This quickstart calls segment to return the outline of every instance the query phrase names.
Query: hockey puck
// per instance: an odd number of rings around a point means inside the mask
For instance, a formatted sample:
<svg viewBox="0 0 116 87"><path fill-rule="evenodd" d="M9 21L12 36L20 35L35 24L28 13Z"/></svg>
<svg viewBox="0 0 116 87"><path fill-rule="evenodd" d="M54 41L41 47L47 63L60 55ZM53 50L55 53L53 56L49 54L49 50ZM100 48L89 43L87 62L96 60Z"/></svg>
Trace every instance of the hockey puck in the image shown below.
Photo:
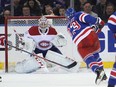
<svg viewBox="0 0 116 87"><path fill-rule="evenodd" d="M0 82L2 82L2 77L0 75Z"/></svg>

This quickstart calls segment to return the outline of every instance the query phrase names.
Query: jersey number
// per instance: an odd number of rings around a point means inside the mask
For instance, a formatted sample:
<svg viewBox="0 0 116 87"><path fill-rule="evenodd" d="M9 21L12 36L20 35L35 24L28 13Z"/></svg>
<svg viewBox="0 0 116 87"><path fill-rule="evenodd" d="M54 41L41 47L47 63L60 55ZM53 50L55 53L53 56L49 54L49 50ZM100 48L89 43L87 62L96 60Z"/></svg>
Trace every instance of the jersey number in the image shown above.
<svg viewBox="0 0 116 87"><path fill-rule="evenodd" d="M75 28L73 29L79 30L80 28L80 26L78 22L77 21L73 21L71 24L70 28Z"/></svg>

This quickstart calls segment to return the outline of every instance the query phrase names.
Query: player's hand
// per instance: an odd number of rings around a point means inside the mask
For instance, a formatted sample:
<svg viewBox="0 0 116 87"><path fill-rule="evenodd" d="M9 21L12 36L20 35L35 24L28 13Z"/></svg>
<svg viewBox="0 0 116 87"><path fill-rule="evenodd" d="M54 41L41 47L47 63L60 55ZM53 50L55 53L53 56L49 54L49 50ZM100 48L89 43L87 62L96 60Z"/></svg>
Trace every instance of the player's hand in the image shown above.
<svg viewBox="0 0 116 87"><path fill-rule="evenodd" d="M103 25L97 24L93 25L90 27L93 28L96 33L102 32L101 31L103 27Z"/></svg>
<svg viewBox="0 0 116 87"><path fill-rule="evenodd" d="M91 25L91 27L96 33L99 28L97 24L93 25Z"/></svg>
<svg viewBox="0 0 116 87"><path fill-rule="evenodd" d="M99 23L98 26L101 33L102 28L104 27L105 23L104 21L99 19Z"/></svg>
<svg viewBox="0 0 116 87"><path fill-rule="evenodd" d="M0 36L0 45L4 46L5 44L5 36Z"/></svg>

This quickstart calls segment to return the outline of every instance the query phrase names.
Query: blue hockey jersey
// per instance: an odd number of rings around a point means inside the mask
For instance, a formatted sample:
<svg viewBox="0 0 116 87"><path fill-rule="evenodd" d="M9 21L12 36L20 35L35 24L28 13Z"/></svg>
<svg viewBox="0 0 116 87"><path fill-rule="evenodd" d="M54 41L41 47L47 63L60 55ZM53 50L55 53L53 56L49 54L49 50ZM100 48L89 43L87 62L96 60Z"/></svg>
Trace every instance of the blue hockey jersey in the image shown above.
<svg viewBox="0 0 116 87"><path fill-rule="evenodd" d="M100 24L101 20L102 21L100 18L96 18L92 16L81 11L80 12L76 12L74 15L74 16L70 21L70 23L68 25L68 30L72 37L73 42L74 42L77 46L79 42L87 36L88 36L91 31L93 31L93 28L92 30L91 26L96 24Z"/></svg>
<svg viewBox="0 0 116 87"><path fill-rule="evenodd" d="M116 33L116 12L114 12L109 18L107 24L110 30L114 33Z"/></svg>

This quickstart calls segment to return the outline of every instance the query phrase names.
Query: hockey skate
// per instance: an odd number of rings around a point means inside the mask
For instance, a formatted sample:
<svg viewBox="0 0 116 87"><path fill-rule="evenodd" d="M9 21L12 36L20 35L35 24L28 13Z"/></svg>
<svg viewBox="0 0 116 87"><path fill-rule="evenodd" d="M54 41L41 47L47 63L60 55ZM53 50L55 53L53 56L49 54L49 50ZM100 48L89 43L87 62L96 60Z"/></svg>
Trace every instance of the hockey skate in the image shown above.
<svg viewBox="0 0 116 87"><path fill-rule="evenodd" d="M99 85L101 81L108 79L107 78L106 74L105 74L104 70L97 69L96 72L97 76L95 82L98 86Z"/></svg>
<svg viewBox="0 0 116 87"><path fill-rule="evenodd" d="M105 80L107 80L107 77L105 73L102 80L102 81Z"/></svg>

